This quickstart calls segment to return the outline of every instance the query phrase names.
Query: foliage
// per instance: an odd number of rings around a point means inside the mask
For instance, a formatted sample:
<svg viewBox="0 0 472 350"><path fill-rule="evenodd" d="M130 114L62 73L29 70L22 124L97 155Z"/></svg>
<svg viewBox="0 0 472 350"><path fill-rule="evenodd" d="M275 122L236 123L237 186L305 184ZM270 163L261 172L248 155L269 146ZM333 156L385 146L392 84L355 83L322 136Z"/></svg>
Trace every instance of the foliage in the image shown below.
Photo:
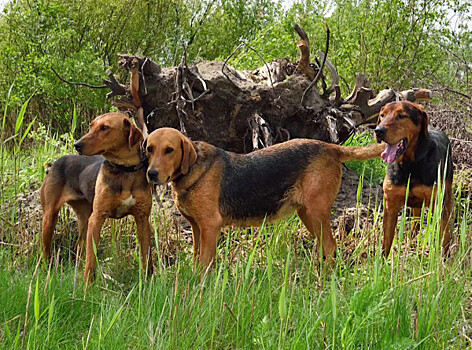
<svg viewBox="0 0 472 350"><path fill-rule="evenodd" d="M331 35L329 57L337 69L341 79L341 88L346 95L352 88L356 73L364 73L373 80L373 87L381 89L387 86L398 89L420 86L430 88L442 88L449 86L468 93L472 91L470 68L472 57L472 41L470 26L472 16L470 3L463 1L413 1L389 0L369 1L335 0L331 2L305 1L296 2L285 14L265 28L257 35L252 43L257 50L263 53L268 61L278 57L288 56L292 59L296 59L298 54L295 44L297 38L293 30L293 23L300 23L305 29L310 39L313 55L318 49L325 51L325 30L321 19L326 19L330 27ZM235 63L241 67L252 68L262 63L253 52L248 51L236 58ZM455 27L450 25L451 18L462 23Z"/></svg>
<svg viewBox="0 0 472 350"><path fill-rule="evenodd" d="M210 59L226 59L241 42L247 42L268 61L282 56L297 60L296 35L293 30L294 23L300 23L306 30L311 40L313 53L325 46L324 18L329 23L332 35L329 56L340 73L343 92L350 90L356 73L362 72L373 78L373 87L391 86L398 89L416 86L443 88L447 86L471 94L470 63L472 59L471 3L461 0L434 1L370 0L357 1L347 0L299 0L292 3L263 0L153 0L142 2L134 0L82 0L40 0L36 1L12 0L6 5L0 18L0 93L4 101L12 82L14 86L10 100L10 111L6 129L11 133L15 118L23 102L33 94L26 116L28 122L34 118L57 131L65 132L72 117L73 105L81 118L77 131L95 115L110 108L105 99L105 91L69 86L59 81L49 67L55 67L66 79L86 82L99 85L107 68L116 71L116 54L120 52L149 56L163 65L177 65L186 47L189 60ZM240 68L256 68L263 64L257 54L247 48L242 48L230 63Z"/></svg>

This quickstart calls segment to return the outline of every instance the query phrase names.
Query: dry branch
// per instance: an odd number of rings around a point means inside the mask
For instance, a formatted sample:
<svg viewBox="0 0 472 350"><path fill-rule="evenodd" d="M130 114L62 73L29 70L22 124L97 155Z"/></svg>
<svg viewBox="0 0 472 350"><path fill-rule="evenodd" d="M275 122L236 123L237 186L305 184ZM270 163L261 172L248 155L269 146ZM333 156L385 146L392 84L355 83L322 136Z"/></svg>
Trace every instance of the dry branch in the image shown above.
<svg viewBox="0 0 472 350"><path fill-rule="evenodd" d="M123 96L113 102L120 109L131 110L150 131L163 126L179 128L193 139L206 141L231 151L244 152L293 138L311 138L331 142L342 143L362 124L373 122L381 107L392 100L401 99L416 101L431 99L432 91L424 89L410 89L398 93L391 89L382 90L376 97L370 86L372 81L362 74L357 74L355 85L350 95L343 100L339 83L340 77L328 56L330 32L326 24L326 52L319 52L319 63L310 63L310 41L301 27L294 26L301 40L298 44L300 51L300 61L298 65L286 59L277 59L268 64L260 54L246 43L240 44L224 62L201 62L188 66L185 53L178 67L162 68L151 59L119 54L119 67L130 73L130 84L126 86L119 84L110 72L108 86L112 91L108 96ZM247 72L241 72L228 66L229 59L244 46L256 52L263 62L260 68ZM323 74L324 65L329 69L331 84L327 86ZM320 88L316 85L320 78L322 83Z"/></svg>
<svg viewBox="0 0 472 350"><path fill-rule="evenodd" d="M294 29L300 37L301 41L297 43L297 45L300 51L300 56L298 65L298 69L304 74L305 74L310 81L312 81L315 79L316 73L314 69L310 64L310 46L308 37L306 33L303 28L302 29L297 23L294 27Z"/></svg>
<svg viewBox="0 0 472 350"><path fill-rule="evenodd" d="M108 86L106 84L102 85L92 85L87 83L77 82L72 82L65 79L58 74L56 70L52 67L50 67L51 69L60 80L70 85L78 86L82 86L87 87L93 89L101 89L108 88Z"/></svg>

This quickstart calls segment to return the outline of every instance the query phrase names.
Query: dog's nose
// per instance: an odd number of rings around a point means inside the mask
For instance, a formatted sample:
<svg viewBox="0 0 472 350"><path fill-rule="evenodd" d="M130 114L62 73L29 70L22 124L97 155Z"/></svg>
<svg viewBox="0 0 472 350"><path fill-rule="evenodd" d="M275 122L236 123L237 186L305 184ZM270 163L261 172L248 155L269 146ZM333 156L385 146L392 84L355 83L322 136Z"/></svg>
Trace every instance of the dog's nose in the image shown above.
<svg viewBox="0 0 472 350"><path fill-rule="evenodd" d="M79 141L75 143L74 142L74 146L78 153L81 153L83 147L83 143Z"/></svg>
<svg viewBox="0 0 472 350"><path fill-rule="evenodd" d="M157 170L151 169L152 170L148 170L147 175L149 183L150 182L158 183L158 176L159 174Z"/></svg>
<svg viewBox="0 0 472 350"><path fill-rule="evenodd" d="M374 129L377 139L383 139L384 135L385 137L386 129L383 127L376 127L375 130Z"/></svg>

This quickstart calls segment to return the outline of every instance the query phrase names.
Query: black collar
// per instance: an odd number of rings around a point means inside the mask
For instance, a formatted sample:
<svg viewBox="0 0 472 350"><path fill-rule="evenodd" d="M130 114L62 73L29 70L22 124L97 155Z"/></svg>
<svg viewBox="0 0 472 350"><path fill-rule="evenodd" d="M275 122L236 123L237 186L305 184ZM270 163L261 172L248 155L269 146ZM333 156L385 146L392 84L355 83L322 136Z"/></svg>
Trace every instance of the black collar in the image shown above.
<svg viewBox="0 0 472 350"><path fill-rule="evenodd" d="M132 166L126 166L119 164L111 162L107 160L104 161L104 164L109 167L112 171L117 172L125 172L129 173L138 171L148 166L148 159L144 158L141 162L136 165Z"/></svg>

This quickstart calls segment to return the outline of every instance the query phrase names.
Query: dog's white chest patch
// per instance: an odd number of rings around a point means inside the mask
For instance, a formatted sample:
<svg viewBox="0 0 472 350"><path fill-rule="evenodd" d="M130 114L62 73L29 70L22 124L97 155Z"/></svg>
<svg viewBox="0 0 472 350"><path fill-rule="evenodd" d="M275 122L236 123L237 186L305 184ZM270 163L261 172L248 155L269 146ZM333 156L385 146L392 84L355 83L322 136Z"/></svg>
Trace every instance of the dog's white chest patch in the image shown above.
<svg viewBox="0 0 472 350"><path fill-rule="evenodd" d="M127 199L123 200L116 210L116 215L117 217L121 217L126 214L131 207L135 205L136 201L136 200L131 194Z"/></svg>

